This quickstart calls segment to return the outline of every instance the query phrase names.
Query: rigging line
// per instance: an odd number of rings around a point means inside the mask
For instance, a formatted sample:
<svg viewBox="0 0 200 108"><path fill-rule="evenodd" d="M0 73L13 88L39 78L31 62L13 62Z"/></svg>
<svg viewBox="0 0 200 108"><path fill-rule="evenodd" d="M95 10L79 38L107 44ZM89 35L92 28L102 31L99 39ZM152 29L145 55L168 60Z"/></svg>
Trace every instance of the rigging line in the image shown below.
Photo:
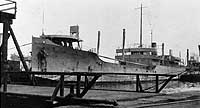
<svg viewBox="0 0 200 108"><path fill-rule="evenodd" d="M33 43L29 43L21 45L18 47L23 47L31 44ZM8 50L15 49L15 47L11 47L13 48L9 48Z"/></svg>

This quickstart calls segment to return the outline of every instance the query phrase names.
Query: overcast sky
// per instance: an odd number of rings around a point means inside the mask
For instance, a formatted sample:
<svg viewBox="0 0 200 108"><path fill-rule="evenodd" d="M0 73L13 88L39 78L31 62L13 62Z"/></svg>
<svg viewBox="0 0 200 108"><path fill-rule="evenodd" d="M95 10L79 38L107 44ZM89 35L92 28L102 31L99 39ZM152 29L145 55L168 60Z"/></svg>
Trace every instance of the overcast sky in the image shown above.
<svg viewBox="0 0 200 108"><path fill-rule="evenodd" d="M97 31L100 30L101 34L100 55L105 55L110 57L114 57L116 48L122 45L122 29L126 29L126 45L135 43L139 43L139 32L140 10L137 9L140 5L142 1L144 7L143 16L144 21L143 24L143 43L149 45L150 43L150 30L153 29L153 41L157 42L158 45L161 45L161 43L165 43L165 53L168 54L168 50L172 48L174 56L179 56L179 52L181 51L183 57L185 57L186 49L189 48L191 53L198 53L197 46L200 42L200 0L132 0L17 0L17 17L14 21L12 26L19 43L20 44L30 43L32 36L37 36L41 35L43 26L45 30L45 34L69 34L69 25L79 25L80 29L80 38L84 40L83 45L87 48L95 48L97 41ZM26 54L31 51L30 47L23 47L22 49L24 52ZM10 38L9 48L14 46ZM43 15L44 10L44 24L42 23ZM9 50L9 52L13 52L13 50ZM2 31L2 24L0 27Z"/></svg>

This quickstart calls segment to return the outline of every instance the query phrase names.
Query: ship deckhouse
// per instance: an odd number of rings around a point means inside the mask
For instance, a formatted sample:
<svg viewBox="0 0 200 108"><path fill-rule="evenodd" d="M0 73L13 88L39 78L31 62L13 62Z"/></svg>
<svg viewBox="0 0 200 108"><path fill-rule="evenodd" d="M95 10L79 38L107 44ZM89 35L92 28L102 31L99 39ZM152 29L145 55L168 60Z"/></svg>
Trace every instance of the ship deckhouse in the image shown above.
<svg viewBox="0 0 200 108"><path fill-rule="evenodd" d="M121 60L133 62L136 62L149 65L156 65L159 61L159 57L158 59L157 54L156 43L153 43L151 48L140 47L136 48L126 48L123 50L124 49L116 49L116 54L118 54L114 57L118 60ZM123 53L124 50L124 57L123 54L121 53ZM152 62L153 61L155 62Z"/></svg>
<svg viewBox="0 0 200 108"><path fill-rule="evenodd" d="M59 45L60 46L68 47L77 49L81 49L80 42L82 42L81 38L80 40L79 37L79 27L77 26L70 26L70 35L46 35L42 34L40 37L44 39L48 39L49 40L55 44Z"/></svg>

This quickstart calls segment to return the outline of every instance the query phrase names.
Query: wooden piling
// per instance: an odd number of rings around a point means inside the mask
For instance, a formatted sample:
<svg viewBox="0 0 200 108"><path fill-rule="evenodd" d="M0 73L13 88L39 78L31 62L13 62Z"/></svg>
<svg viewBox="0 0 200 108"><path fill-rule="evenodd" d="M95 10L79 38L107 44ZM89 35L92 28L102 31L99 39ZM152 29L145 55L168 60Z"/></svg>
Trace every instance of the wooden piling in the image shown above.
<svg viewBox="0 0 200 108"><path fill-rule="evenodd" d="M136 75L136 92L140 91L139 90L139 75Z"/></svg>
<svg viewBox="0 0 200 108"><path fill-rule="evenodd" d="M80 89L81 79L81 75L77 75L77 79L76 88L76 94L78 98L80 95Z"/></svg>
<svg viewBox="0 0 200 108"><path fill-rule="evenodd" d="M61 75L60 80L61 84L60 82L60 96L64 96L64 75Z"/></svg>
<svg viewBox="0 0 200 108"><path fill-rule="evenodd" d="M155 92L158 93L159 87L159 77L160 76L156 75L156 87Z"/></svg>

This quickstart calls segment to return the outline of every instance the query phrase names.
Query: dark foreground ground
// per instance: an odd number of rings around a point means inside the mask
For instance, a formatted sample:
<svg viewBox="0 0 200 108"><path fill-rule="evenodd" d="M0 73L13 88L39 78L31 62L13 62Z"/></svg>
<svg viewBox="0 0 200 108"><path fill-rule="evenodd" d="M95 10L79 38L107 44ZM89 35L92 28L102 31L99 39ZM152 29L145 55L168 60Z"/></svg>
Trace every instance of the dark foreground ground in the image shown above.
<svg viewBox="0 0 200 108"><path fill-rule="evenodd" d="M183 92L168 94L138 93L132 92L128 92L106 91L92 90L83 98L92 99L102 99L113 100L113 99L117 101L119 105L117 106L101 104L90 104L74 105L57 106L53 106L51 102L49 101L54 89L53 87L45 87L17 85L8 85L8 92L6 93L1 92L1 108L106 108L108 107L113 108L111 107L118 108L138 108L149 107L156 108L154 107L161 108L190 108L188 107L195 108L199 108L200 106L200 90ZM66 93L65 95L67 95L68 89L65 89ZM2 92L2 87L1 90Z"/></svg>
<svg viewBox="0 0 200 108"><path fill-rule="evenodd" d="M51 104L47 101L46 100L46 99L39 96L26 96L14 94L7 94L1 93L1 108L48 108L48 107L50 108L51 106Z"/></svg>

